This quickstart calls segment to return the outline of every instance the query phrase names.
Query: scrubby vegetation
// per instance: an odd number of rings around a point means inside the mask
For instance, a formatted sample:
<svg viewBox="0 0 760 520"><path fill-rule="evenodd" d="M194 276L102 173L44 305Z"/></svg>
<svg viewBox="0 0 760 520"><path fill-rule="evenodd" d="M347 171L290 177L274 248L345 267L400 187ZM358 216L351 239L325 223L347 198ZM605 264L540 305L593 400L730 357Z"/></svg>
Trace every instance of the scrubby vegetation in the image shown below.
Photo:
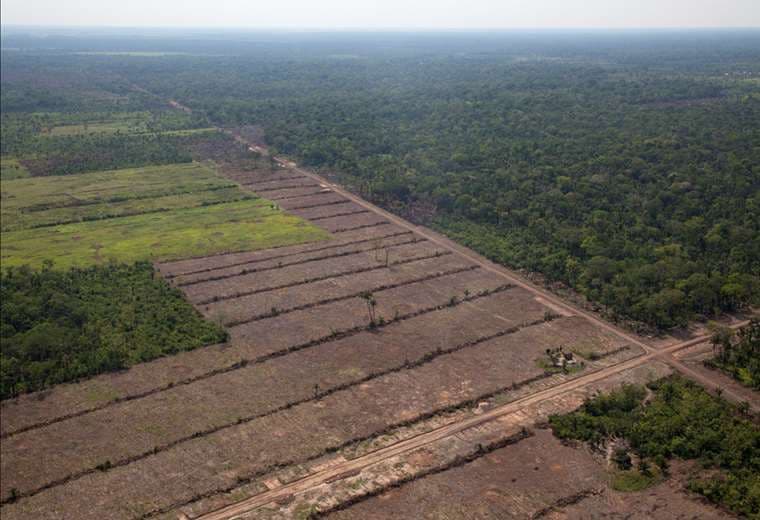
<svg viewBox="0 0 760 520"><path fill-rule="evenodd" d="M719 327L715 332L711 340L715 357L704 362L706 366L723 370L742 383L753 388L760 390L760 319L751 319L750 324L735 333L730 329Z"/></svg>
<svg viewBox="0 0 760 520"><path fill-rule="evenodd" d="M703 469L702 473L691 480L688 485L690 489L739 514L760 519L760 429L757 422L746 416L746 408L733 406L724 400L712 396L693 382L677 377L672 377L654 383L649 387L653 395L647 400L647 388L627 385L616 391L589 399L580 409L569 414L552 416L550 422L554 432L559 438L583 441L598 447L615 438L624 438L638 461L636 471L629 470L630 456L623 450L613 457L621 469L628 471L617 476L616 481L621 489L636 490L656 481L658 474L668 474L668 460L675 458L696 461Z"/></svg>
<svg viewBox="0 0 760 520"><path fill-rule="evenodd" d="M206 345L226 341L227 333L218 325L205 321L182 296L181 292L157 277L150 262L139 262L133 265L117 264L64 271L51 269L49 264L41 270L34 271L26 267L5 269L1 274L0 393L3 399L25 392L37 390L59 383L125 368L134 364Z"/></svg>

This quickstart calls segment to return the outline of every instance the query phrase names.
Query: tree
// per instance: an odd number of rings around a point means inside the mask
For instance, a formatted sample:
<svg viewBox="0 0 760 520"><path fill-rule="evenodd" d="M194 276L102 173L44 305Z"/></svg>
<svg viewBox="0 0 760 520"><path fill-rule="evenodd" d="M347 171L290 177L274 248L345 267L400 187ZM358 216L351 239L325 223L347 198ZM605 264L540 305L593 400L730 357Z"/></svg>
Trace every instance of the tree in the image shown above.
<svg viewBox="0 0 760 520"><path fill-rule="evenodd" d="M375 309L377 302L375 298L371 292L365 291L359 296L364 300L367 306L370 327L374 327L376 324Z"/></svg>

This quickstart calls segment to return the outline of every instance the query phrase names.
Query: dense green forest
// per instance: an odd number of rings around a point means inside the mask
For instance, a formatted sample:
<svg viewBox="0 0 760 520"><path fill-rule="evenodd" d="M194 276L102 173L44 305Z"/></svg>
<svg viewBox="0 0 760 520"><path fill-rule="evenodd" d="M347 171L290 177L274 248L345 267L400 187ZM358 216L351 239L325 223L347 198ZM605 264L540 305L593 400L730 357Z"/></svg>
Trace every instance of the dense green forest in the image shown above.
<svg viewBox="0 0 760 520"><path fill-rule="evenodd" d="M760 320L752 319L748 325L735 332L727 328L719 327L713 335L712 344L715 357L704 362L706 366L723 370L739 381L760 391Z"/></svg>
<svg viewBox="0 0 760 520"><path fill-rule="evenodd" d="M565 415L550 417L550 423L554 432L559 438L579 440L598 446L615 439L625 439L638 460L637 467L632 467L632 458L625 447L619 446L613 458L625 476L634 475L654 480L655 474L667 476L669 459L697 460L704 470L704 476L697 474L688 484L689 489L703 495L713 502L750 518L760 518L760 428L740 410L721 399L712 396L696 384L685 379L674 377L651 384L652 397L647 399L647 389L636 386L626 386L608 394L599 395L587 401L578 411ZM710 474L710 470L719 470L718 475Z"/></svg>
<svg viewBox="0 0 760 520"><path fill-rule="evenodd" d="M565 283L601 307L606 314L665 329L760 302L760 49L757 31L738 32L545 34L389 35L379 41L351 33L329 39L304 34L286 42L275 35L233 43L218 56L106 57L54 54L24 66L18 57L2 65L12 79L49 66L66 73L66 64L101 78L99 85L123 95L116 78L124 77L157 95L177 99L218 125L260 127L271 149L332 173L366 197L405 216L433 226L499 262L545 275L549 282ZM33 109L33 101L5 98L10 110ZM124 43L111 39L97 44L111 51ZM202 44L188 41L188 53Z"/></svg>
<svg viewBox="0 0 760 520"><path fill-rule="evenodd" d="M37 271L26 268L9 268L2 271L0 289L0 396L4 399L23 392L37 390L56 384L123 368L159 357L226 340L226 333L220 326L205 321L183 297L180 291L159 278L149 262L139 262L131 265L115 264L99 267L62 271L46 268Z"/></svg>

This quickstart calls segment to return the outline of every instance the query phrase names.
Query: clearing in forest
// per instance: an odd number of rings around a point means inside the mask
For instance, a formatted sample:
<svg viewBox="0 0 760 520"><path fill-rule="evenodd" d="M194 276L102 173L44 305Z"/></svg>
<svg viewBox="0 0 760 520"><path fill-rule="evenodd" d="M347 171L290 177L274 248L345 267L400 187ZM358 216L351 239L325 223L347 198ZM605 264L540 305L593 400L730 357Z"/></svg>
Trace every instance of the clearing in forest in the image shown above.
<svg viewBox="0 0 760 520"><path fill-rule="evenodd" d="M113 259L132 261L147 259L168 259L296 244L325 238L327 233L297 217L285 214L272 202L257 197L218 175L211 167L197 163L190 163L52 177L19 179L2 182L2 259L4 266L28 264L37 267L49 258L60 268L97 264Z"/></svg>

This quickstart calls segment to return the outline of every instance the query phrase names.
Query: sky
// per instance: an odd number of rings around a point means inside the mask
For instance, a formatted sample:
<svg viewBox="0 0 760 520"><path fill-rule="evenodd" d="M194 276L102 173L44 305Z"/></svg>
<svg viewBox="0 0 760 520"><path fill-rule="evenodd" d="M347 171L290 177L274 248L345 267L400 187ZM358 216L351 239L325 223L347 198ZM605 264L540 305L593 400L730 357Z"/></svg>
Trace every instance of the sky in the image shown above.
<svg viewBox="0 0 760 520"><path fill-rule="evenodd" d="M0 9L2 25L162 27L310 28L333 29L445 29L516 28L646 28L705 27L760 27L760 0L263 0L1 0Z"/></svg>

